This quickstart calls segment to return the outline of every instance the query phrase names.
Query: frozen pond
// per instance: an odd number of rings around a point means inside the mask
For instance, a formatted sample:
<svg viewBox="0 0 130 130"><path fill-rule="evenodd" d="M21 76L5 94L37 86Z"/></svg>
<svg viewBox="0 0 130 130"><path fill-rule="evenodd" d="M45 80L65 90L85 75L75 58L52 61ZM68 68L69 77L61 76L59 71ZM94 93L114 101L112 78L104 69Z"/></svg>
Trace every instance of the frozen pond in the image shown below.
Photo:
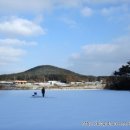
<svg viewBox="0 0 130 130"><path fill-rule="evenodd" d="M130 122L130 92L126 91L119 91L97 90L47 90L46 93L45 98L40 97L32 98L31 96L35 90L12 90L10 91L0 91L0 130L130 130L130 126L92 126L82 125L83 122ZM41 92L37 90L38 95L41 96Z"/></svg>

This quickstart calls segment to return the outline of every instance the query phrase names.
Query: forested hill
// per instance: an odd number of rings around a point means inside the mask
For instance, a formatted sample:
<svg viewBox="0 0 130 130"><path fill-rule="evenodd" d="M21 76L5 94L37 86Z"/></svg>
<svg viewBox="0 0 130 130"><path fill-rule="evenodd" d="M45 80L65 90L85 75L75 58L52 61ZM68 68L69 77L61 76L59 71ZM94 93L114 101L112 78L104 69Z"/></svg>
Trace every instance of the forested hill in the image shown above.
<svg viewBox="0 0 130 130"><path fill-rule="evenodd" d="M92 76L87 76L81 75L77 73L73 72L69 70L64 69L49 65L41 65L43 66L38 66L30 69L26 71L20 73L8 74L4 75L0 75L0 80L20 80L37 81L42 81L55 80L64 82L77 81L91 81L95 80L96 77Z"/></svg>

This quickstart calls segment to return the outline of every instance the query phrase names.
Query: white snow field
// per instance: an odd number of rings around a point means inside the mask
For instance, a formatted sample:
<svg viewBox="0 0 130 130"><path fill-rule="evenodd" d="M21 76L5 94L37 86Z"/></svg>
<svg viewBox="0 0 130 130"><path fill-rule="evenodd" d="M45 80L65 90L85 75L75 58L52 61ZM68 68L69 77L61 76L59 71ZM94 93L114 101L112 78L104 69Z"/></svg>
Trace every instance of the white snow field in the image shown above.
<svg viewBox="0 0 130 130"><path fill-rule="evenodd" d="M126 122L130 122L130 96L130 92L126 91L120 91L98 90L46 90L45 98L42 98L40 90L36 90L36 91L40 97L32 98L31 96L35 90L17 90L5 91L3 89L0 93L0 130L130 130L130 124L127 126L113 126L115 125L110 126L106 125L107 126L92 126L82 125L83 122Z"/></svg>

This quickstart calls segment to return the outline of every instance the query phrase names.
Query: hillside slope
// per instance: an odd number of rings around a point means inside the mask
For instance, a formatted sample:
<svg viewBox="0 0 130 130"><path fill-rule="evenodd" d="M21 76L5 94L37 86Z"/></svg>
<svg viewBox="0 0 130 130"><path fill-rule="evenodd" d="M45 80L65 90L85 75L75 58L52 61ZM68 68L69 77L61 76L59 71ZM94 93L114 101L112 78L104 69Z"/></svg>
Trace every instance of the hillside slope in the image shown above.
<svg viewBox="0 0 130 130"><path fill-rule="evenodd" d="M21 80L38 81L45 81L52 80L56 80L64 82L77 81L88 81L93 80L96 78L93 76L87 76L81 75L77 73L73 72L69 70L64 69L57 67L49 65L43 65L35 67L23 72L19 73L12 74L6 75L0 75L0 80L15 80L13 79Z"/></svg>

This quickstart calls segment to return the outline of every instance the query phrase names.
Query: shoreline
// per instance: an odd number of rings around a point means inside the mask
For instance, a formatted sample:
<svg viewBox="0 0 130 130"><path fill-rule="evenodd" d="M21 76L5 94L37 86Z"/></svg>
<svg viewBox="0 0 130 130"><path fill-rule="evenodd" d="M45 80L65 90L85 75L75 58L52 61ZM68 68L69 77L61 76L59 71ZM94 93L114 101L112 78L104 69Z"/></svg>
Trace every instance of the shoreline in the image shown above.
<svg viewBox="0 0 130 130"><path fill-rule="evenodd" d="M46 88L46 90L105 90L103 89L95 89L97 88L93 89L92 87L92 89L88 88L90 89L84 88L60 88L62 89L56 88ZM41 89L36 89L39 90Z"/></svg>
<svg viewBox="0 0 130 130"><path fill-rule="evenodd" d="M65 88L61 89L57 88L45 88L46 91L54 91L52 90L56 91L54 90L58 91L62 91L60 90L67 91L67 90L69 91L73 90L71 91L76 90L86 90L84 91L88 90L86 91L94 90L92 91L97 90L106 90L104 89L88 89L84 88L86 89L82 88L70 88L72 89ZM3 91L8 90L6 91L12 90L16 90L21 91L21 90L34 91L41 91L41 89L1 89L0 91Z"/></svg>
<svg viewBox="0 0 130 130"><path fill-rule="evenodd" d="M1 86L0 90L41 90L43 87L47 90L103 90L105 87L105 85L98 85L100 86L97 85L92 86L94 85L91 86L63 86L65 87L61 86L48 86L50 87L45 86L33 85L4 85L2 86Z"/></svg>

